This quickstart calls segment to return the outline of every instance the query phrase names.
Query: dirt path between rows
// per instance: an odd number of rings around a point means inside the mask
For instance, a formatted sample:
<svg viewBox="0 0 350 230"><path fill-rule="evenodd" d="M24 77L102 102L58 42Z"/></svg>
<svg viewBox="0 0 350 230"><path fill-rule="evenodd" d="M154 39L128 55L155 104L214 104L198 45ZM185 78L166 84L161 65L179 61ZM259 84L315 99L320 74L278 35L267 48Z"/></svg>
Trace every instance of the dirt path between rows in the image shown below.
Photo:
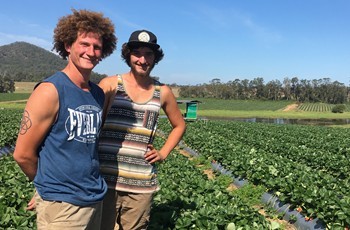
<svg viewBox="0 0 350 230"><path fill-rule="evenodd" d="M289 105L282 110L287 112L288 111L293 111L297 110L297 109L299 105L297 104L293 104Z"/></svg>

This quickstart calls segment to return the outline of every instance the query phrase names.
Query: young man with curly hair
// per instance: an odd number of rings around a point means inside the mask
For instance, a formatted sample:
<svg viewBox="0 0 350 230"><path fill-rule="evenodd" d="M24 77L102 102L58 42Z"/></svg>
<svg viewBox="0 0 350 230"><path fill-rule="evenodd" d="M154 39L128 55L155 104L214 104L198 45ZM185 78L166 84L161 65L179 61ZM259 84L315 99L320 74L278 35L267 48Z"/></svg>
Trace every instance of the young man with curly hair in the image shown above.
<svg viewBox="0 0 350 230"><path fill-rule="evenodd" d="M102 201L108 187L99 172L99 165L97 149L98 138L102 124L102 113L104 102L104 93L98 86L90 81L90 76L93 69L100 61L111 54L115 50L117 41L114 26L110 19L103 16L103 14L86 10L73 10L72 14L60 18L54 32L54 48L63 59L68 59L68 63L64 69L45 79L36 86L27 103L24 112L14 154L14 158L28 178L33 181L37 192L35 196L35 204L37 215L37 229L88 229L95 230L100 228Z"/></svg>

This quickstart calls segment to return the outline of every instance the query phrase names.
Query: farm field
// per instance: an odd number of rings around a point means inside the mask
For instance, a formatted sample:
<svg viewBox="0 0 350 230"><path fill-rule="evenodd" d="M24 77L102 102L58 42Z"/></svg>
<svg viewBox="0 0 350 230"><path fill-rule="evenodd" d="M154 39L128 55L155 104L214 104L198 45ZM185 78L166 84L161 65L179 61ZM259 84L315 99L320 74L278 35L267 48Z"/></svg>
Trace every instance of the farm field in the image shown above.
<svg viewBox="0 0 350 230"><path fill-rule="evenodd" d="M291 209L300 211L308 219L321 219L329 229L343 229L350 225L350 193L348 189L350 180L348 173L350 169L350 150L347 139L350 134L350 130L345 129L295 125L275 125L271 124L216 121L200 121L188 123L188 128L183 140L187 145L206 158L219 163L226 169L231 171L234 177L246 179L256 185L263 185L282 202L289 203Z"/></svg>
<svg viewBox="0 0 350 230"><path fill-rule="evenodd" d="M291 204L290 208L299 211L306 217L312 219L319 218L332 229L342 229L350 224L350 197L348 189L350 176L348 177L350 149L347 145L347 138L350 134L350 130L346 129L295 125L274 125L270 124L214 121L189 122L183 142L198 153L206 162L218 162L233 173L233 176L246 179L256 186L263 186L268 191L276 195L282 201ZM165 163L159 165L159 178L162 188L155 200L154 217L156 226L168 226L168 229L185 229L189 226L198 226L192 229L214 229L213 225L221 226L216 229L224 229L219 223L226 225L232 223L254 229L253 222L246 223L246 220L256 219L256 226L264 226L259 229L268 229L272 222L268 222L258 214L258 209L250 205L241 196L238 203L231 203L236 194L226 193L227 184L211 181L193 165L175 151ZM1 127L2 138L0 146L13 145L18 128L18 123L21 116L21 110L4 110L0 116L1 124L7 124ZM26 180L18 167L9 156L0 160L7 159L9 166L2 168L3 172L10 170L7 176L3 177L2 185L14 181L16 185L7 186L2 189L10 187L17 191L28 189L32 191L33 185ZM15 223L12 217L15 209L24 208L29 197L18 196L16 192L11 191L10 195L1 197L0 204L8 222ZM169 126L161 118L160 129L166 133ZM22 220L23 216L17 216L16 224L33 224ZM238 207L248 213L240 215L234 211ZM157 137L156 145L163 140ZM227 214L228 206L230 210L234 213ZM26 212L20 212L21 215L30 215ZM285 229L282 224L279 229Z"/></svg>
<svg viewBox="0 0 350 230"><path fill-rule="evenodd" d="M283 229L287 230L294 229L288 222L276 219L274 211L261 216L260 211L262 207L258 198L264 190L249 187L249 201L247 195L243 196L237 192L228 190L233 179L217 175L217 179L210 179L203 172L211 164L203 161L198 163L194 160L190 160L178 152L178 149L174 151L165 163L159 164L159 178L162 188L155 198L150 229L226 229L229 225L231 229ZM0 159L2 167L2 173L0 177L0 211L2 215L0 222L0 229L36 229L35 222L35 213L24 210L33 193L33 184L29 182L13 159L11 155L2 155ZM3 110L0 116L0 122L7 126L1 126L0 131L5 138L1 140L0 147L14 144L19 122L21 115L21 110ZM155 145L159 147L165 140L158 136L155 141Z"/></svg>
<svg viewBox="0 0 350 230"><path fill-rule="evenodd" d="M198 116L204 118L216 117L229 118L250 118L254 117L265 118L279 118L302 119L346 119L350 118L350 105L346 104L346 111L343 113L332 113L331 110L334 105L319 103L304 103L299 105L291 101L256 101L234 100L226 100L194 98L191 99L187 98L181 98L181 100L197 100L201 102L198 105ZM180 104L179 106L182 111L185 111L185 104Z"/></svg>
<svg viewBox="0 0 350 230"><path fill-rule="evenodd" d="M181 150L174 150L167 161L159 165L159 178L162 188L155 198L155 207L152 211L152 229L225 229L228 225L234 229L293 229L288 222L280 221L277 217L281 218L280 214L268 212L269 208L258 202L252 203L247 198L260 197L262 192L269 192L283 202L290 204L290 208L297 211L311 221L315 218L321 220L330 229L343 229L350 225L350 195L349 191L350 150L346 141L350 134L350 129L297 125L280 125L223 121L200 120L187 123L188 128L183 140L184 144L200 154L201 165L210 166L211 161L218 163L231 172L234 177L247 179L253 187L249 190L260 188L254 194L248 193L241 195L227 190L227 179L215 174L216 180L211 180L202 172L209 170L198 167L195 162L180 154ZM197 99L203 102L199 106L199 116L244 117L265 117L327 119L338 118L350 118L350 112L335 114L330 112L332 105L318 104L301 104L305 107L293 107L294 103L288 102L254 101L226 101L210 99ZM0 228L34 229L34 214L22 211L16 212L24 209L30 197L22 194L31 194L34 186L26 180L11 156L0 156L2 171L6 176L1 177L0 194L7 194L0 197L0 213L4 214L0 222ZM0 147L14 145L22 112L29 93L17 93L9 95L0 94ZM166 133L170 125L160 119L161 123L159 129ZM155 143L160 145L163 139L158 136ZM262 210L268 215L259 214ZM184 112L184 107L179 106ZM14 190L6 189L10 187Z"/></svg>

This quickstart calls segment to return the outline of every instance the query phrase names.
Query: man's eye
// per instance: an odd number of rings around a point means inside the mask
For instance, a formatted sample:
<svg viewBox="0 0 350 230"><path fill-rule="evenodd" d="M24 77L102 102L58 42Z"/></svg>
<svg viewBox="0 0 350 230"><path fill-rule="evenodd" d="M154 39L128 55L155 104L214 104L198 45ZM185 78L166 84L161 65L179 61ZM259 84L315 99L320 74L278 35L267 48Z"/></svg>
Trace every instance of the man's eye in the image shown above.
<svg viewBox="0 0 350 230"><path fill-rule="evenodd" d="M144 54L146 55L144 56L149 57L151 57L155 54L152 52L148 52Z"/></svg>

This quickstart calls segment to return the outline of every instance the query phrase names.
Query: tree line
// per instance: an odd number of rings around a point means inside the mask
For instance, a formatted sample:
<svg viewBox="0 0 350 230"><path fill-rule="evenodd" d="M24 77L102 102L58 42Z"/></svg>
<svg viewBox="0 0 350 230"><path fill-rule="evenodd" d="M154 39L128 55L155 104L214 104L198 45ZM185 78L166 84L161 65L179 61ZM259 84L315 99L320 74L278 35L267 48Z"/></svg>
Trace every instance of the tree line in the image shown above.
<svg viewBox="0 0 350 230"><path fill-rule="evenodd" d="M314 103L319 102L334 104L342 104L348 102L350 88L337 81L333 81L329 78L326 78L310 80L303 79L299 80L297 77L289 78L284 78L283 82L276 80L269 81L265 84L263 78L258 77L251 80L243 79L245 80L236 79L223 84L219 78L212 79L208 84L201 84L193 86L180 86L179 96L187 98L209 98L226 99L249 100L291 100L299 102L310 102Z"/></svg>

